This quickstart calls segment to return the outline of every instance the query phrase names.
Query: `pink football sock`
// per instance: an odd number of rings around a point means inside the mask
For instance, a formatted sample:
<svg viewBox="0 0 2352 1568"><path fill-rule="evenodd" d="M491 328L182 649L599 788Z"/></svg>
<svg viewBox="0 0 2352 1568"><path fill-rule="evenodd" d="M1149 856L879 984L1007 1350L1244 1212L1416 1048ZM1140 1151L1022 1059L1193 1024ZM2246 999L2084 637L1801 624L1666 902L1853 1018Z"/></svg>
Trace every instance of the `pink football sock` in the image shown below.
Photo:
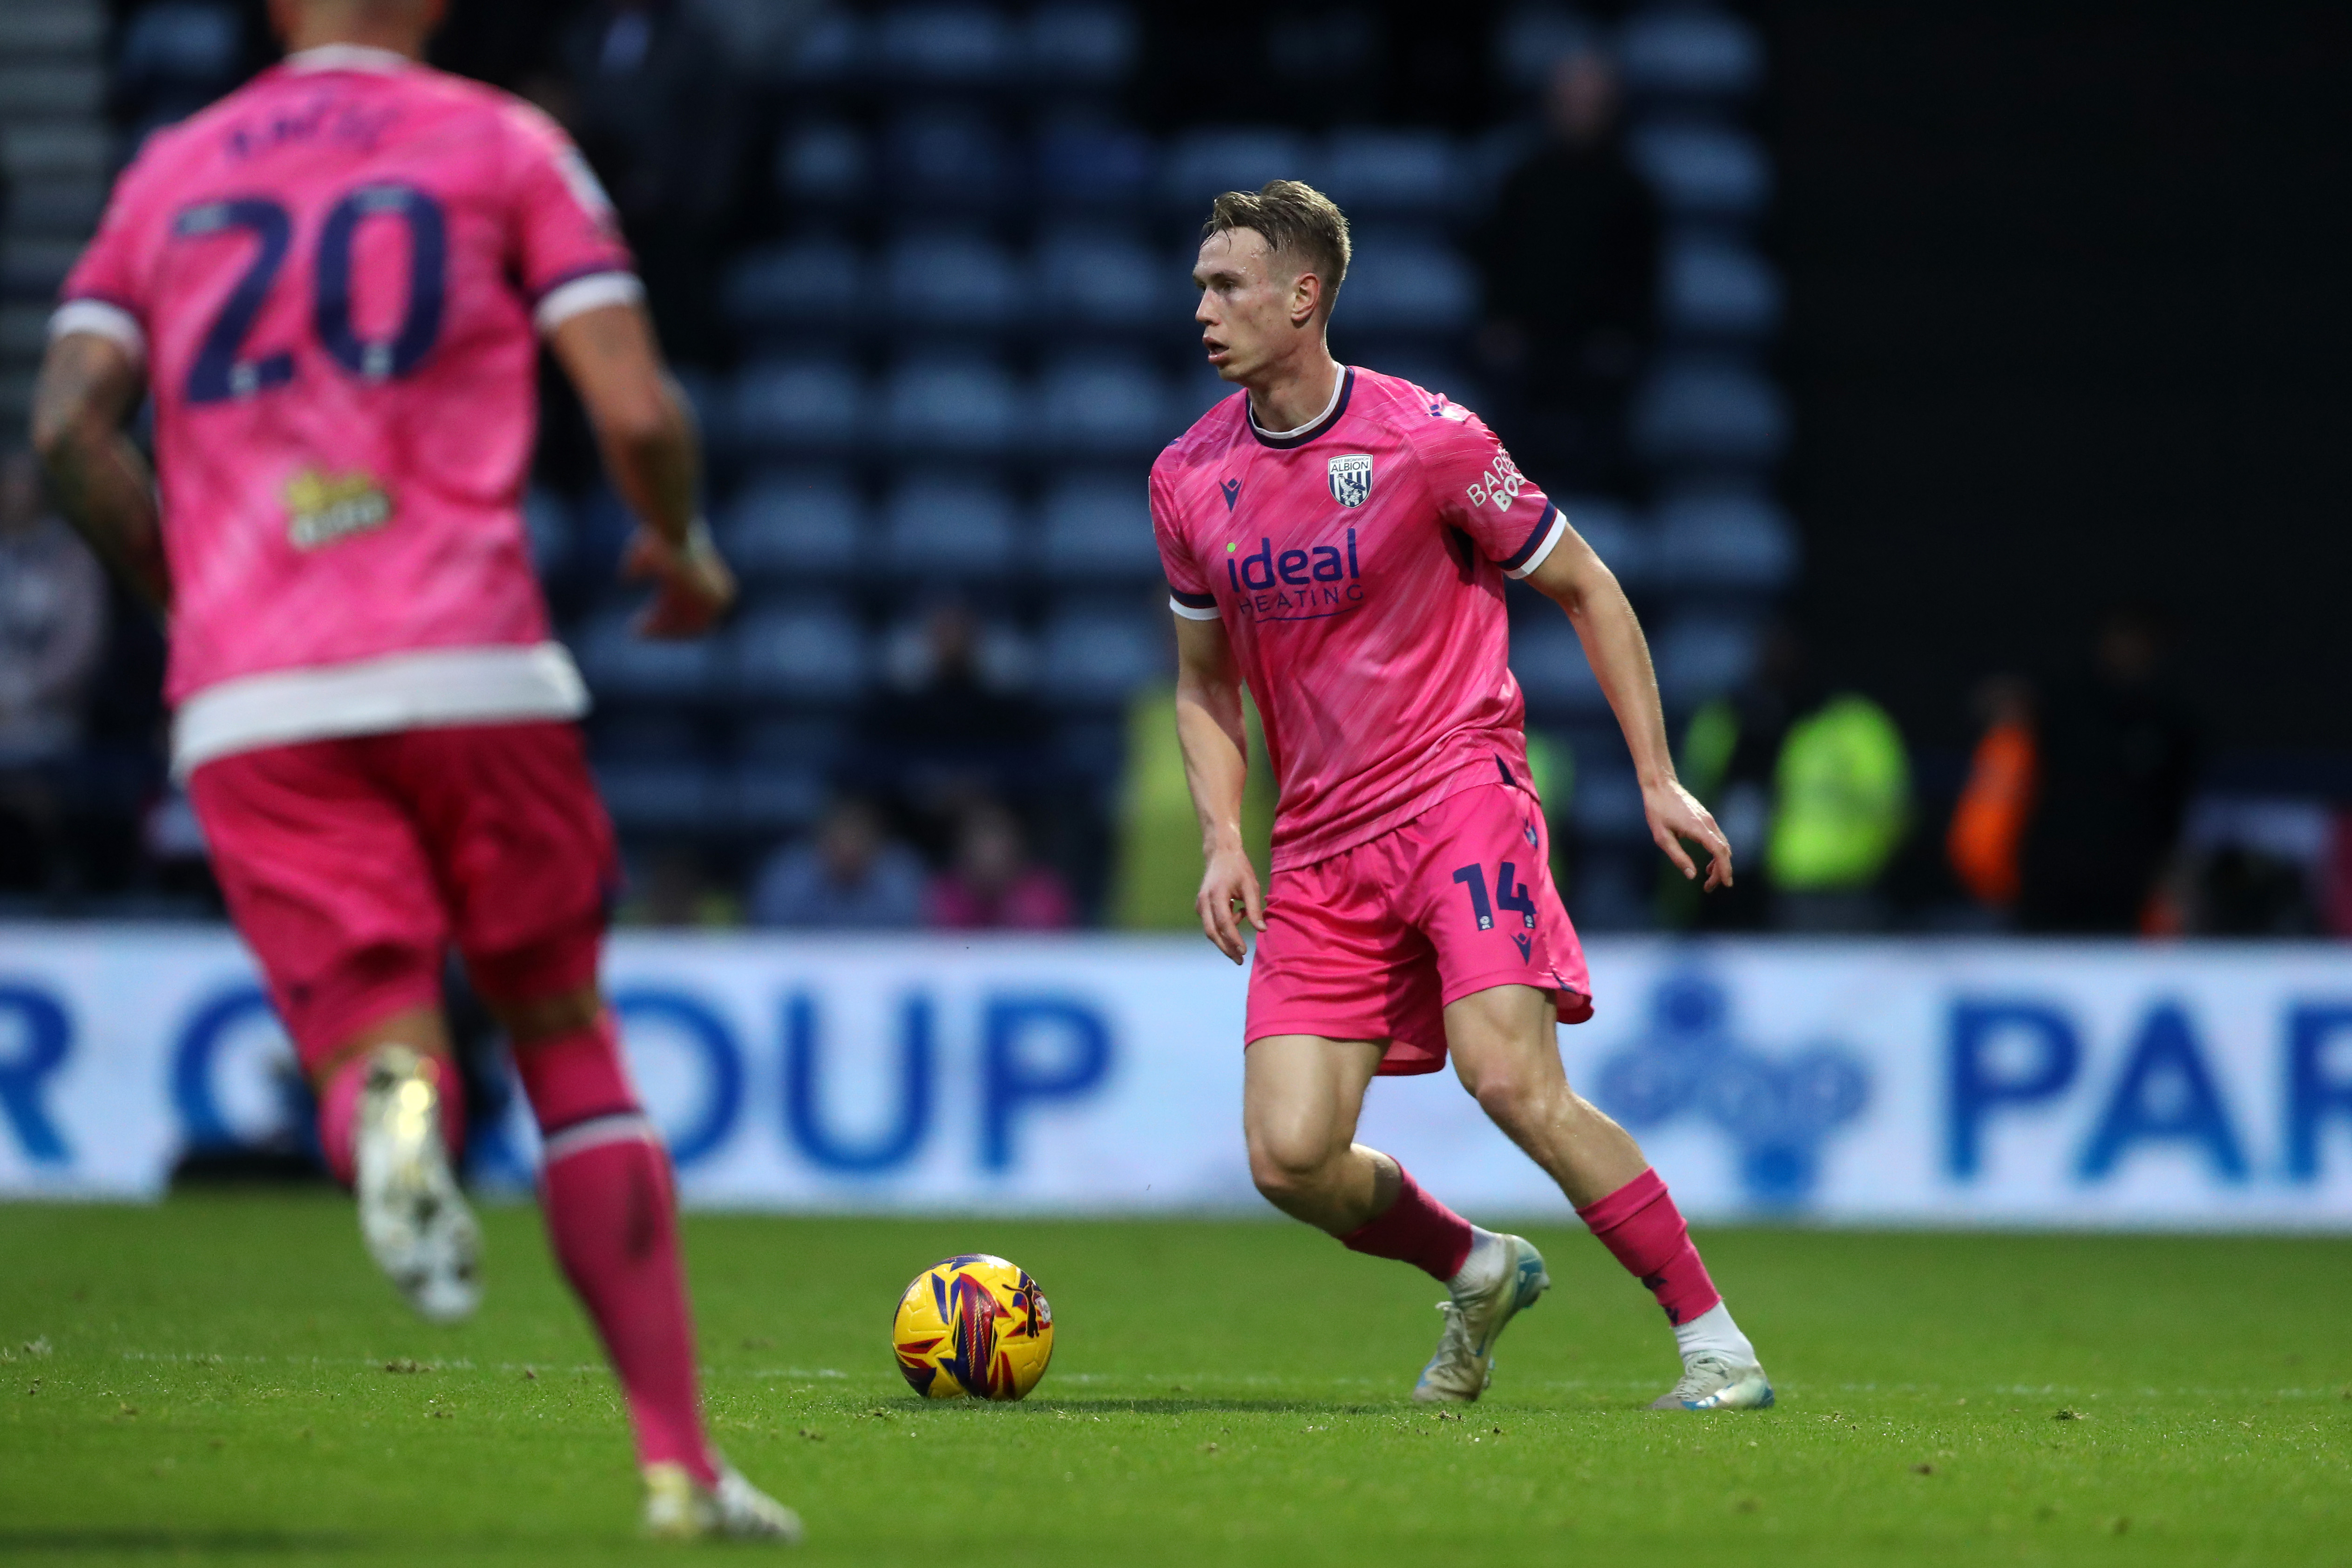
<svg viewBox="0 0 2352 1568"><path fill-rule="evenodd" d="M365 1084L368 1052L354 1055L336 1070L320 1099L320 1133L322 1154L332 1176L347 1188L355 1184L354 1125ZM454 1169L463 1149L464 1111L456 1074L449 1063L438 1057L426 1058L436 1085L445 1142Z"/></svg>
<svg viewBox="0 0 2352 1568"><path fill-rule="evenodd" d="M1350 1250L1415 1264L1442 1282L1449 1281L1461 1270L1473 1245L1473 1228L1470 1223L1431 1196L1399 1164L1400 1192L1391 1205L1374 1219L1339 1238Z"/></svg>
<svg viewBox="0 0 2352 1568"><path fill-rule="evenodd" d="M704 1486L715 1485L718 1471L700 1421L690 1315L678 1247L674 1193L667 1157L626 1078L614 1022L608 1013L587 1029L538 1042L517 1052L518 1068L543 1135L542 1205L554 1252L598 1331L628 1402L640 1465L680 1464Z"/></svg>
<svg viewBox="0 0 2352 1568"><path fill-rule="evenodd" d="M1648 1169L1623 1186L1576 1212L1628 1271L1654 1293L1673 1325L1688 1323L1717 1305L1721 1299L1687 1233L1686 1225L1655 1170Z"/></svg>

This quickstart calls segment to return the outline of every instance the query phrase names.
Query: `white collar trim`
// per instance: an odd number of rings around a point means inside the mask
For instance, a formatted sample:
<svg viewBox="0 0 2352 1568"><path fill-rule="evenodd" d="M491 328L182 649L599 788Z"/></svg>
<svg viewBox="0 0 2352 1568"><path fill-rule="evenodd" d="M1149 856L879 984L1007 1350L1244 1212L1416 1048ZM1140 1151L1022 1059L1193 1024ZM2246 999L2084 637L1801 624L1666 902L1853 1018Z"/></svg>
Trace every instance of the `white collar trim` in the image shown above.
<svg viewBox="0 0 2352 1568"><path fill-rule="evenodd" d="M1253 426L1269 438L1277 440L1293 439L1310 431L1328 418L1337 406L1347 380L1347 366L1339 365L1335 378L1333 390L1324 409L1312 418L1293 429L1278 432L1266 430L1255 419L1254 403L1247 405L1248 416Z"/></svg>
<svg viewBox="0 0 2352 1568"><path fill-rule="evenodd" d="M319 46L289 55L284 63L288 69L299 72L334 70L356 70L386 74L406 69L415 63L408 57L392 49L359 45L337 43Z"/></svg>

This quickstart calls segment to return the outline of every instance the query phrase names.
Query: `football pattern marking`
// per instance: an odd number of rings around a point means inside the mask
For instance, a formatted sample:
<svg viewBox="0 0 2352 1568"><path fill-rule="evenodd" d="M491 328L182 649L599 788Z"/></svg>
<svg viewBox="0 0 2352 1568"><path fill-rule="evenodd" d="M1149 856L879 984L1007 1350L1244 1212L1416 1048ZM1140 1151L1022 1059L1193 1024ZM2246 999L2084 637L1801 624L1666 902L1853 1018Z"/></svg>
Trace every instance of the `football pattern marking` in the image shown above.
<svg viewBox="0 0 2352 1568"><path fill-rule="evenodd" d="M1021 1399L1035 1386L1051 1359L1054 1330L1050 1305L1034 1279L1017 1266L992 1255L971 1254L945 1259L920 1273L902 1294L893 1322L894 1349L900 1371L915 1392L930 1398L977 1397L1002 1401Z"/></svg>

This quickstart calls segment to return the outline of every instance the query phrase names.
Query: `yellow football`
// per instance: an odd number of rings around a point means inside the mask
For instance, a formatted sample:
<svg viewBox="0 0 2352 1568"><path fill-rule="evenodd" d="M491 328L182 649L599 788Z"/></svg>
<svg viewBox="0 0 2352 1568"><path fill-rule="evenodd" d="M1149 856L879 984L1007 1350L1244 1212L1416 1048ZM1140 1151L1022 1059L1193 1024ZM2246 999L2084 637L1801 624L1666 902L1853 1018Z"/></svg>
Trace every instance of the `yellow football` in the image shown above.
<svg viewBox="0 0 2352 1568"><path fill-rule="evenodd" d="M1053 1352L1054 1331L1051 1307L1033 1279L1017 1266L999 1257L973 1254L950 1258L921 1272L908 1288L898 1305L893 1326L894 1348L901 1373L916 1392L932 1399L973 1396L994 1400L1017 1400L1026 1395L1044 1375Z"/></svg>

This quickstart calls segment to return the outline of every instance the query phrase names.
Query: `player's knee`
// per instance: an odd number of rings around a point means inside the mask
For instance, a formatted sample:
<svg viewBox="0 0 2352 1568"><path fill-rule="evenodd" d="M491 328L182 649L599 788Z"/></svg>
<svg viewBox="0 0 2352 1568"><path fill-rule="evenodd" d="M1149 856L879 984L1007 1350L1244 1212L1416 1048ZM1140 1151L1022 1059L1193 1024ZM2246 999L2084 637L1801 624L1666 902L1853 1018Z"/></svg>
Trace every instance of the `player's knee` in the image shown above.
<svg viewBox="0 0 2352 1568"><path fill-rule="evenodd" d="M1285 1134L1255 1133L1249 1140L1249 1163L1253 1181L1262 1196L1278 1206L1314 1194L1328 1184L1338 1153L1326 1141L1291 1132Z"/></svg>
<svg viewBox="0 0 2352 1568"><path fill-rule="evenodd" d="M1488 1064L1475 1074L1465 1074L1465 1086L1488 1118L1505 1128L1515 1126L1535 1112L1546 1086L1537 1076L1514 1063Z"/></svg>

